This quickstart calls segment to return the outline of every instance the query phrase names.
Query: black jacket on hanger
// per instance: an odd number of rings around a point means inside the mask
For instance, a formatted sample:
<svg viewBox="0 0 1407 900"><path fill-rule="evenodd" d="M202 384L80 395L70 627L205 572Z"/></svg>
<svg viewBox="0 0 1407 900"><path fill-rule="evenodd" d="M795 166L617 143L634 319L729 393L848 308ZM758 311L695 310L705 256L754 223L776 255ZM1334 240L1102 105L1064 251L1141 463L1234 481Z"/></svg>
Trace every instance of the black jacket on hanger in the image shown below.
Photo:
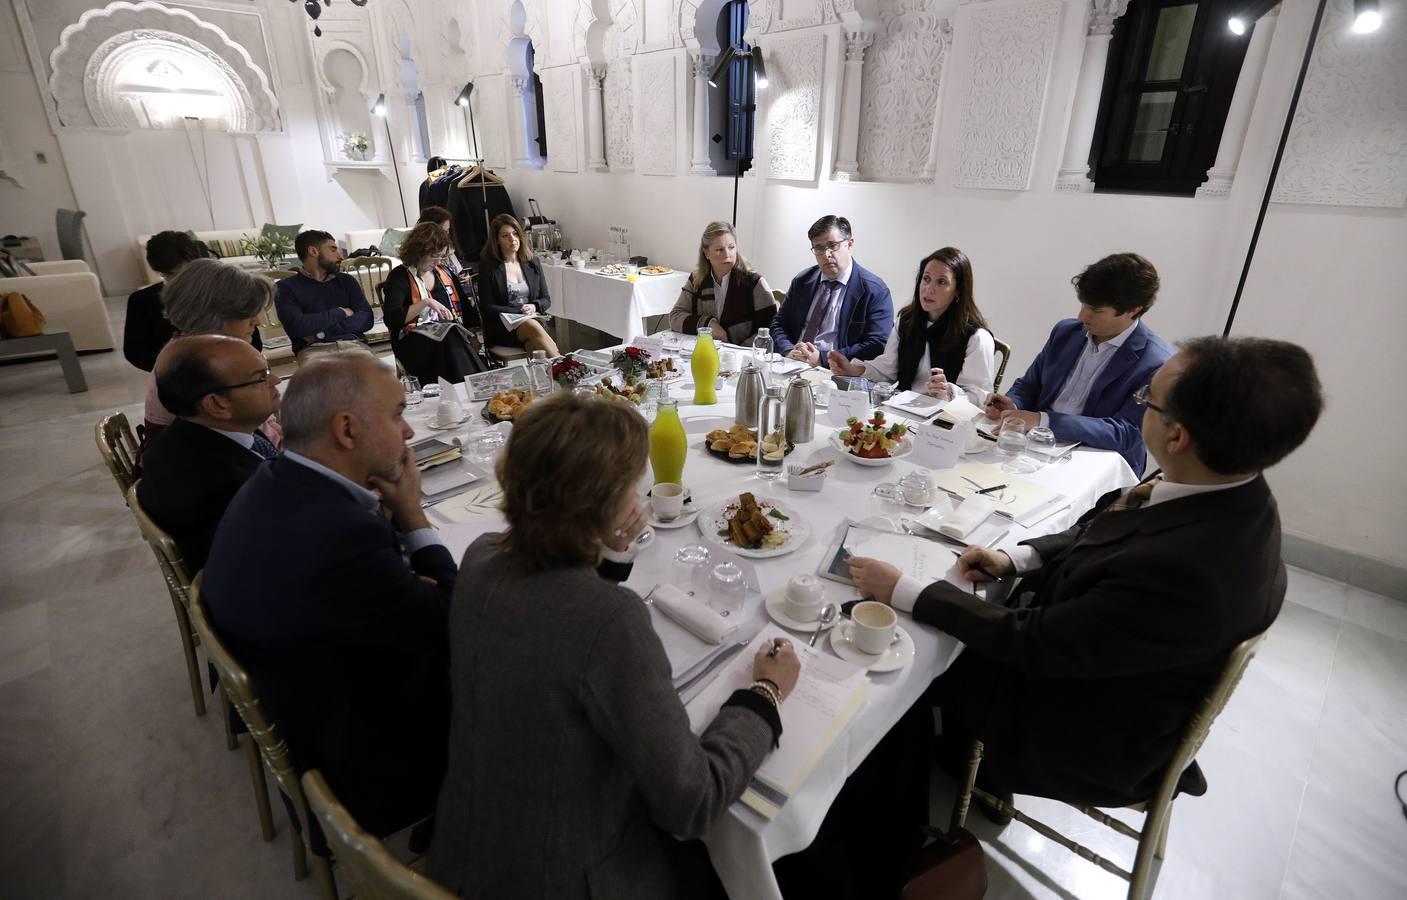
<svg viewBox="0 0 1407 900"><path fill-rule="evenodd" d="M488 239L488 234L484 211L487 206L489 220L502 213L516 214L505 185L490 183L485 187L476 183L461 188L456 181L450 189L447 207L451 213L453 234L462 260L477 260Z"/></svg>

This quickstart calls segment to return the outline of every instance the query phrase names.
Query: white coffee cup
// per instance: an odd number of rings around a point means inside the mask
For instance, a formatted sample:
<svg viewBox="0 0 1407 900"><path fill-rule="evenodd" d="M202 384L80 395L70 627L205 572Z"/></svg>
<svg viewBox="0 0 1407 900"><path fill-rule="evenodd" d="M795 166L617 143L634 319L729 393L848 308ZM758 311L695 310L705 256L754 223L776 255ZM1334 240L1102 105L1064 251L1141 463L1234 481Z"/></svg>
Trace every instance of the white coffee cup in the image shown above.
<svg viewBox="0 0 1407 900"><path fill-rule="evenodd" d="M822 405L828 405L830 394L833 388L833 383L828 380L812 382L814 397L817 404Z"/></svg>
<svg viewBox="0 0 1407 900"><path fill-rule="evenodd" d="M865 601L856 605L851 612L851 638L856 648L865 653L876 655L886 652L891 645L897 626L897 616L889 606L875 601Z"/></svg>
<svg viewBox="0 0 1407 900"><path fill-rule="evenodd" d="M675 483L659 483L654 485L651 494L651 510L658 521L667 522L677 518L681 515L685 499L685 490L683 486Z"/></svg>
<svg viewBox="0 0 1407 900"><path fill-rule="evenodd" d="M465 414L462 406L457 401L442 395L435 414L435 424L444 426L456 423L463 419Z"/></svg>
<svg viewBox="0 0 1407 900"><path fill-rule="evenodd" d="M736 351L726 350L720 354L720 370L724 372L737 372L738 360Z"/></svg>
<svg viewBox="0 0 1407 900"><path fill-rule="evenodd" d="M789 581L786 590L783 607L789 617L802 622L812 622L818 619L825 597L824 589L819 578L813 575L804 574L792 577Z"/></svg>

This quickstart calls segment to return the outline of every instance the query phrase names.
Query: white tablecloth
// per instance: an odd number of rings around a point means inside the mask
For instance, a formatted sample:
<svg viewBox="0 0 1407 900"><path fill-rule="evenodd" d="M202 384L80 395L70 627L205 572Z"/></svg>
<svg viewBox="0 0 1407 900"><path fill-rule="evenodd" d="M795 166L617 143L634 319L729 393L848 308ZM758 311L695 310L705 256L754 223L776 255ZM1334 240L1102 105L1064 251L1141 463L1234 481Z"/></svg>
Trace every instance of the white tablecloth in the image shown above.
<svg viewBox="0 0 1407 900"><path fill-rule="evenodd" d="M770 823L738 802L704 839L730 898L779 898L770 863L809 845L844 782L935 677L943 672L961 648L955 639L901 615L901 623L913 637L917 653L913 664L901 671L871 676L874 687L863 709L805 782ZM822 492L789 492L783 478L769 483L755 477L752 465L734 465L708 455L702 448L703 434L732 423L734 411L731 385L720 391L717 406L693 407L691 386L677 383L671 393L677 398L691 445L684 478L695 500L706 508L747 489L760 497L776 497L799 513L811 525L811 534L794 553L754 562L763 592L781 588L793 574L817 571L841 521L896 512L892 502L873 496L874 484L900 477L915 468L902 460L885 467L865 467L845 462L826 442L831 429L823 410L817 413L816 440L798 446L788 461L807 462L835 459ZM1023 477L1070 497L1070 506L1028 529L1015 524L999 546L1010 547L1029 537L1067 528L1106 491L1130 486L1138 480L1118 453L1077 448L1067 460ZM676 549L688 543L704 543L695 525L657 532L654 542L639 555L627 585L642 595L671 577L671 562ZM503 527L497 513L480 505L465 511L451 499L433 510L449 549L458 558L478 535ZM825 581L829 599L841 601L857 598L857 592L838 583ZM483 427L476 413L462 431L464 438ZM415 424L429 416L428 405L407 416ZM999 463L994 450L966 459ZM748 604L761 604L756 596Z"/></svg>
<svg viewBox="0 0 1407 900"><path fill-rule="evenodd" d="M620 276L602 276L591 270L582 270L565 266L543 264L543 270L553 305L549 311L562 318L577 322L618 337L625 343L645 333L644 318L668 313L672 308L687 277L687 272L678 271L656 276L640 275L633 285Z"/></svg>

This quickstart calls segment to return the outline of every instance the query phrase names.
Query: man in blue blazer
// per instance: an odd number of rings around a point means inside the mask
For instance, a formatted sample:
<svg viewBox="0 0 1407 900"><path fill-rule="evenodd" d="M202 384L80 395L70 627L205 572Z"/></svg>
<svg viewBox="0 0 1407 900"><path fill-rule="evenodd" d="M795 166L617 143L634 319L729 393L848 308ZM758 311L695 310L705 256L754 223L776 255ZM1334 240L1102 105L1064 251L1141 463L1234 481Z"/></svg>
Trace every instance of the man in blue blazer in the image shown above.
<svg viewBox="0 0 1407 900"><path fill-rule="evenodd" d="M791 283L785 298L773 319L771 331L777 353L815 366L828 367L827 356L833 349L848 359L868 360L877 357L883 350L892 326L894 313L890 291L879 277L852 261L853 239L849 220L829 214L816 221L807 233L817 264L801 272Z"/></svg>
<svg viewBox="0 0 1407 900"><path fill-rule="evenodd" d="M1071 279L1081 305L1077 318L1057 323L1039 354L1006 395L990 394L986 402L986 416L993 420L1019 419L1029 428L1046 424L1061 442L1077 441L1089 447L1118 451L1127 461L1136 476L1142 477L1146 455L1141 433L1142 411L1133 396L1172 355L1172 348L1140 320L1155 301L1160 279L1151 263L1135 253L1120 253L1099 260Z"/></svg>
<svg viewBox="0 0 1407 900"><path fill-rule="evenodd" d="M446 763L449 708L447 615L457 573L455 562L421 509L420 475L406 442L414 434L403 418L404 392L393 372L368 353L329 354L302 366L283 398L284 453L261 467L232 500L217 531L205 571L204 595L213 625L251 675L263 703L284 732L299 771L318 768L356 819L374 834L386 835L432 813Z"/></svg>

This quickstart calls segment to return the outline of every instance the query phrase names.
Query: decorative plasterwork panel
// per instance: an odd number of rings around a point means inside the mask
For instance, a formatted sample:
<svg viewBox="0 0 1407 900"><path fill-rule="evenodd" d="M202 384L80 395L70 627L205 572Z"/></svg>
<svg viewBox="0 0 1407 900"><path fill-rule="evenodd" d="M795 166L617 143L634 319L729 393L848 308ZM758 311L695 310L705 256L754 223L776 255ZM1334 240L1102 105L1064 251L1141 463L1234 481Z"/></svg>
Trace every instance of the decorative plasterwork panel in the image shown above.
<svg viewBox="0 0 1407 900"><path fill-rule="evenodd" d="M749 31L755 33L768 32L772 33L809 27L836 21L832 0L752 0L749 10Z"/></svg>
<svg viewBox="0 0 1407 900"><path fill-rule="evenodd" d="M1040 0L1034 3L1011 6L975 5L963 20L969 25L960 35L969 79L963 97L956 186L964 188L1028 190L1053 52L1062 0Z"/></svg>
<svg viewBox="0 0 1407 900"><path fill-rule="evenodd" d="M155 2L114 2L101 9L89 10L61 33L59 44L51 54L49 87L60 122L66 126L98 126L85 85L94 56L108 46L107 54L133 39L151 39L156 32L177 36L183 47L200 47L200 52L241 84L247 100L247 118L236 131L272 131L280 129L278 103L266 74L254 63L245 48L231 40L225 31L180 8L169 8ZM144 33L146 38L126 38L131 32Z"/></svg>
<svg viewBox="0 0 1407 900"><path fill-rule="evenodd" d="M629 57L635 53L638 40L638 20L634 0L612 0L611 11L611 27L606 39L606 52L608 60L620 57Z"/></svg>
<svg viewBox="0 0 1407 900"><path fill-rule="evenodd" d="M767 49L769 85L766 91L768 106L766 120L771 157L769 177L779 179L810 181L817 177L818 145L820 129L821 88L825 49L825 34L819 33L773 40Z"/></svg>
<svg viewBox="0 0 1407 900"><path fill-rule="evenodd" d="M555 172L577 172L579 168L578 160L579 150L575 80L576 65L547 69L544 101L549 162Z"/></svg>
<svg viewBox="0 0 1407 900"><path fill-rule="evenodd" d="M630 171L634 164L633 93L631 62L631 57L612 59L608 66L604 89L606 156L609 169L614 172Z"/></svg>
<svg viewBox="0 0 1407 900"><path fill-rule="evenodd" d="M861 137L859 154L860 170L868 178L903 180L931 180L933 171L933 141L943 70L951 40L951 26L938 12L948 5L942 0L898 0L882 14L882 26L866 56L863 90Z"/></svg>
<svg viewBox="0 0 1407 900"><path fill-rule="evenodd" d="M676 170L676 61L673 52L638 56L640 133L639 172L651 175L674 175Z"/></svg>
<svg viewBox="0 0 1407 900"><path fill-rule="evenodd" d="M1401 208L1407 204L1407 21L1390 20L1377 32L1364 36L1351 32L1352 0L1332 0L1318 38L1272 198L1276 202L1290 203ZM1396 12L1407 11L1399 3Z"/></svg>

